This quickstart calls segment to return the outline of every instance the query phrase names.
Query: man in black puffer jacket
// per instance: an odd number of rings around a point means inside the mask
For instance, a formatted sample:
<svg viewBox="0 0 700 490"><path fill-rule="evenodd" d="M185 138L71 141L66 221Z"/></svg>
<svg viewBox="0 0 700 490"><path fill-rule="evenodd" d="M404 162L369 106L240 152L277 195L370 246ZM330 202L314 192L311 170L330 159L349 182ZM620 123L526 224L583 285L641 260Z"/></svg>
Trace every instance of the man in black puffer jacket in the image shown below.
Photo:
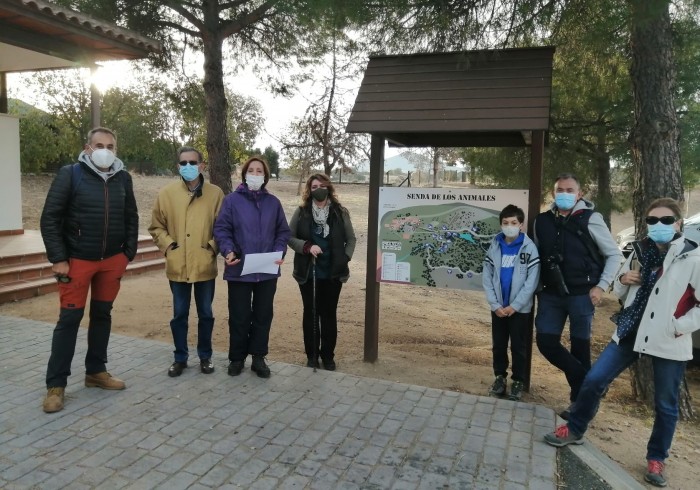
<svg viewBox="0 0 700 490"><path fill-rule="evenodd" d="M49 189L41 218L41 231L48 259L59 284L60 310L59 318L53 333L51 352L46 375L47 393L43 406L44 412L51 413L63 409L65 388L75 350L79 326L84 314L88 291L91 290L85 386L114 390L125 389L125 383L106 372L107 350L111 328L111 309L120 287L120 281L128 264L136 254L138 234L138 215L131 177L120 160L116 158L116 137L110 129L98 127L89 132L86 144L78 159L78 163L61 168Z"/></svg>

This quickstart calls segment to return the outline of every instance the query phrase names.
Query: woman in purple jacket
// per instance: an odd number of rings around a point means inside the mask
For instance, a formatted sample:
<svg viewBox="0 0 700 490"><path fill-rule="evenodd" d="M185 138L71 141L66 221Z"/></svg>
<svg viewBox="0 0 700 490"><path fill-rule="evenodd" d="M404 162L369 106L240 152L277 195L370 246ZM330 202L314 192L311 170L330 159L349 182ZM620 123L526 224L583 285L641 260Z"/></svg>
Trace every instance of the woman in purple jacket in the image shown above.
<svg viewBox="0 0 700 490"><path fill-rule="evenodd" d="M285 252L290 235L290 231L279 199L269 193L265 187L270 177L269 166L262 157L257 156L249 159L241 169L243 181L234 192L225 197L222 207L214 226L214 237L225 260L224 278L228 283L229 330L230 337L228 374L235 377L242 372L248 354L253 355L251 368L259 377L267 378L271 375L264 358L268 354L269 333L273 315L273 302L279 274L253 273L242 275L247 254L277 252ZM280 259L274 263L280 266L284 260Z"/></svg>

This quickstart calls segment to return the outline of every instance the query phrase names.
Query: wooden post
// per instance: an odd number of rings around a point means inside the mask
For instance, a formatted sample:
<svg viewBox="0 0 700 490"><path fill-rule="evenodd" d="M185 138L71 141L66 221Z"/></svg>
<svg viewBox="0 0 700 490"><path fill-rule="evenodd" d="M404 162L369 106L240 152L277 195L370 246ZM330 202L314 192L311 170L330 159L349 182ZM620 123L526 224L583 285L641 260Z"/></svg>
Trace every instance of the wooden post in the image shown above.
<svg viewBox="0 0 700 490"><path fill-rule="evenodd" d="M101 113L100 96L99 91L94 81L98 70L98 66L94 65L90 68L91 72L90 92L91 96L91 122L92 128L101 127Z"/></svg>
<svg viewBox="0 0 700 490"><path fill-rule="evenodd" d="M377 256L378 242L378 233L379 191L382 184L384 172L384 137L372 134L371 142L370 165L370 181L368 211L368 216L366 276L365 326L364 349L364 362L375 362L378 358L378 338L379 320L380 286L377 277L378 260Z"/></svg>
<svg viewBox="0 0 700 490"><path fill-rule="evenodd" d="M8 104L7 85L6 72L0 72L0 113L8 114Z"/></svg>
<svg viewBox="0 0 700 490"><path fill-rule="evenodd" d="M530 174L528 216L528 233L531 238L534 236L534 220L539 213L542 200L543 168L544 136L544 130L537 130L532 132ZM534 329L535 304L530 315L528 332L526 346L527 346L526 357L526 372L525 387L526 391L530 391L532 360L532 353Z"/></svg>

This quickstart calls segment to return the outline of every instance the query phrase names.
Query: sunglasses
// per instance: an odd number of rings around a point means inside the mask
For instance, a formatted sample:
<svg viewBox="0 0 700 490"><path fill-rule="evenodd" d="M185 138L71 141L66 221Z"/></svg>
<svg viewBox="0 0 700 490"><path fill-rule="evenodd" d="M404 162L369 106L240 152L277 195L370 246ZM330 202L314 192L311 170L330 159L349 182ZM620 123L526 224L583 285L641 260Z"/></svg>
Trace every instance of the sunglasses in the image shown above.
<svg viewBox="0 0 700 490"><path fill-rule="evenodd" d="M194 166L199 165L199 162L189 160L191 161L180 161L179 164L181 166L185 166L189 164L190 165Z"/></svg>
<svg viewBox="0 0 700 490"><path fill-rule="evenodd" d="M69 276L56 274L54 276L58 283L69 283L71 282L71 278Z"/></svg>
<svg viewBox="0 0 700 490"><path fill-rule="evenodd" d="M645 217L645 222L650 225L654 225L660 222L665 225L670 225L674 223L678 220L675 216L666 216L660 217L650 216Z"/></svg>

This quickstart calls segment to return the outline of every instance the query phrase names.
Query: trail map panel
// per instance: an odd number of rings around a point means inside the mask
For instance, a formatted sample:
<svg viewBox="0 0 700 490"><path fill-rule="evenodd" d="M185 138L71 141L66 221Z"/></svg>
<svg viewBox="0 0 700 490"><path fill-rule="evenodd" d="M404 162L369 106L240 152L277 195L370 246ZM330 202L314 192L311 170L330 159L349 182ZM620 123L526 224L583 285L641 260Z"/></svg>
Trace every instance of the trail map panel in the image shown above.
<svg viewBox="0 0 700 490"><path fill-rule="evenodd" d="M378 264L377 280L382 282L403 283L433 287L478 290L482 288L482 265L491 240L500 230L499 213L507 204L513 204L528 212L528 190L440 188L404 188L380 187L379 201Z"/></svg>

